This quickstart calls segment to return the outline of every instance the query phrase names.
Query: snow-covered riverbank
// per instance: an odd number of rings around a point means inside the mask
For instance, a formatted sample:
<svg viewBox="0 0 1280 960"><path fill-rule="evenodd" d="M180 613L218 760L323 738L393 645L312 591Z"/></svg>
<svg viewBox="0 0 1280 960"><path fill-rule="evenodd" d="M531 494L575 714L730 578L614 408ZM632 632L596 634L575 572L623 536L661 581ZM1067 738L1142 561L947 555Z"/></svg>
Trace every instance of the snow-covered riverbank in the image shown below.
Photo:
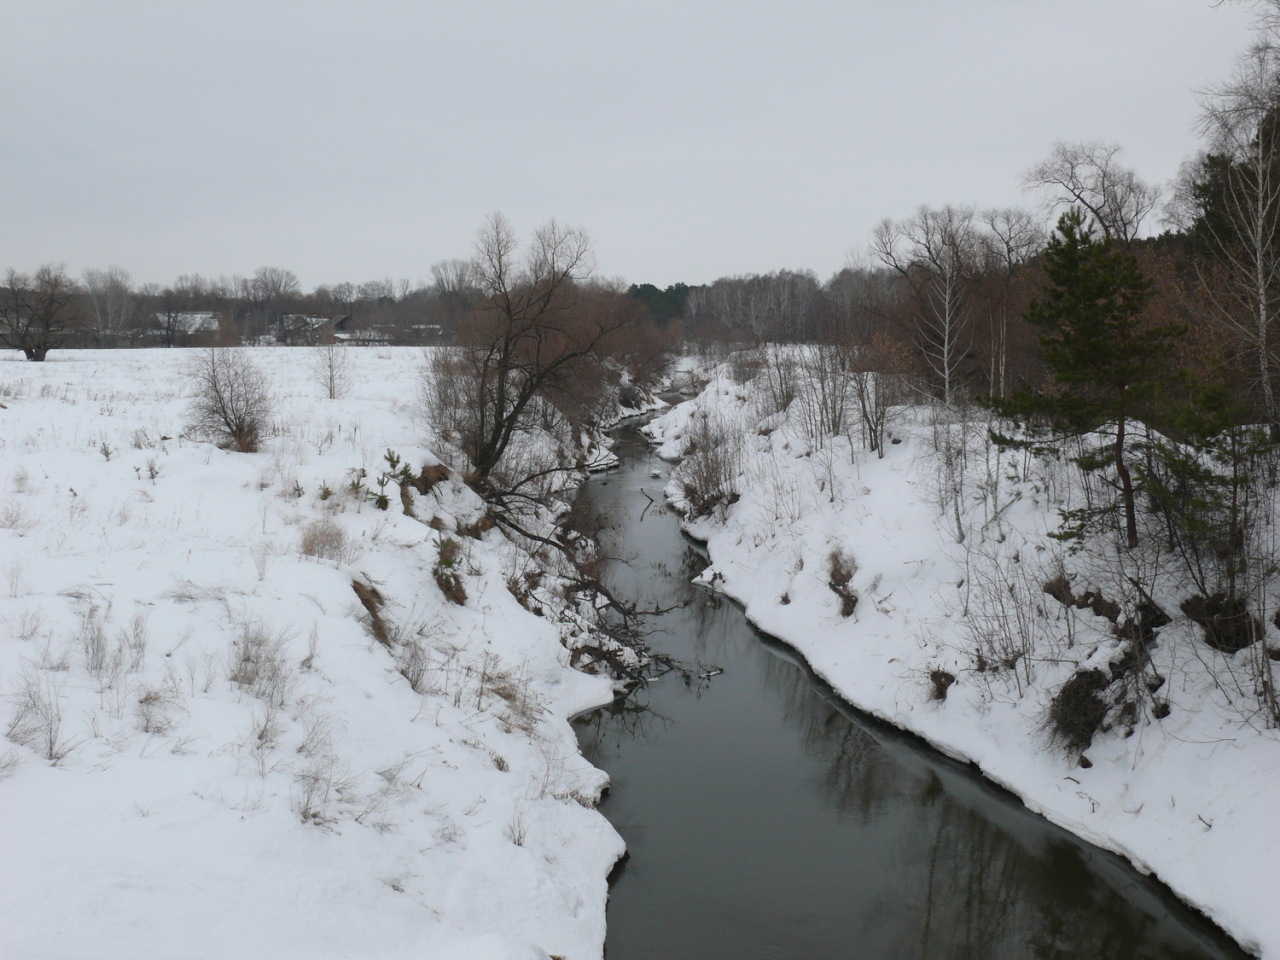
<svg viewBox="0 0 1280 960"><path fill-rule="evenodd" d="M969 760L1051 820L1155 874L1254 953L1280 958L1280 916L1274 911L1280 826L1274 815L1280 790L1280 741L1249 709L1247 692L1233 686L1231 658L1202 644L1194 625L1179 617L1163 629L1151 657L1164 685L1154 702L1168 705L1162 720L1146 710L1098 735L1085 753L1089 766L1047 744L1042 725L1049 699L1081 664L1106 670L1117 649L1111 622L1089 610L1062 606L1040 586L1065 571L1072 586L1102 582L1100 572L1075 569L1047 533L1057 524L1051 491L1027 474L1012 480L971 462L955 503L941 489L934 441L940 426L920 410L898 409L883 460L842 436L818 444L784 414L761 415L753 385L738 383L723 367L700 395L653 422L648 429L669 460L727 441L718 460L697 466L730 494L686 527L709 547L712 564L702 578L741 602L759 627L798 648L816 670L854 705L923 737L951 756ZM1005 630L1024 651L1003 666L975 659L975 630ZM951 522L957 516L983 533L959 541ZM1030 603L1007 604L1013 581ZM995 476L997 493L967 494ZM681 484L672 482L668 494L688 507ZM1176 615L1177 597L1157 596L1156 600Z"/></svg>
<svg viewBox="0 0 1280 960"><path fill-rule="evenodd" d="M182 438L193 350L58 352L41 365L0 358L0 525L1 721L11 741L0 746L0 818L6 829L0 880L0 954L13 958L336 957L599 958L603 948L607 872L622 851L620 838L592 806L605 778L580 757L567 717L611 698L610 682L574 671L556 626L521 607L508 587L529 559L480 521L482 505L460 482L446 478L402 498L393 482L388 510L373 502L390 451L413 471L435 462L412 418L418 350L350 350L351 396L326 400L302 349L252 350L273 385L276 429L259 454L236 454ZM466 602L445 595L435 575L442 566L459 576Z"/></svg>

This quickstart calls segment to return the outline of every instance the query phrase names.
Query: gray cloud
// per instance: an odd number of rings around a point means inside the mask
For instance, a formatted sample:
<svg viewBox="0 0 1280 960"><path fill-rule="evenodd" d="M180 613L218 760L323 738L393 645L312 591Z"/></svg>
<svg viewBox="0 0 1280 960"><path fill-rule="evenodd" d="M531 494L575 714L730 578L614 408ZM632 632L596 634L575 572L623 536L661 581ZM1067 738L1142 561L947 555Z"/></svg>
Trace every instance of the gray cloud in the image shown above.
<svg viewBox="0 0 1280 960"><path fill-rule="evenodd" d="M906 215L921 203L1023 203L1018 176L1058 139L1115 139L1145 178L1162 182L1194 151L1195 89L1222 78L1248 39L1246 9L1199 0L905 0L901 2L466 2L122 2L0 2L7 42L0 92L0 268L64 260L72 270L120 263L138 280L168 282L182 272L247 273L266 263L293 268L305 285L380 277L423 278L434 260L465 254L484 213L500 209L526 229L552 216L587 228L595 239L602 272L640 282L707 282L720 274L806 267L829 275L881 217Z"/></svg>

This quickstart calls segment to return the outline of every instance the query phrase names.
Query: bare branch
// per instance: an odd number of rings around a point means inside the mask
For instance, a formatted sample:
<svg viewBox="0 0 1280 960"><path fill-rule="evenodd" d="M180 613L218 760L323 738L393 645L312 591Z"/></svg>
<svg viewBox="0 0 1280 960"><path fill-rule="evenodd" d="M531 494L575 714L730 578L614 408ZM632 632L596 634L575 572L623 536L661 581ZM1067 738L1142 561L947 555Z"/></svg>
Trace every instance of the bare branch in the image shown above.
<svg viewBox="0 0 1280 960"><path fill-rule="evenodd" d="M1117 158L1122 149L1118 145L1095 141L1078 143L1056 142L1048 157L1030 169L1024 177L1024 187L1043 191L1048 197L1048 207L1052 211L1062 206L1080 206L1087 212L1109 238L1126 243L1136 238L1146 217L1155 209L1160 199L1160 190L1142 181L1132 169L1122 166Z"/></svg>

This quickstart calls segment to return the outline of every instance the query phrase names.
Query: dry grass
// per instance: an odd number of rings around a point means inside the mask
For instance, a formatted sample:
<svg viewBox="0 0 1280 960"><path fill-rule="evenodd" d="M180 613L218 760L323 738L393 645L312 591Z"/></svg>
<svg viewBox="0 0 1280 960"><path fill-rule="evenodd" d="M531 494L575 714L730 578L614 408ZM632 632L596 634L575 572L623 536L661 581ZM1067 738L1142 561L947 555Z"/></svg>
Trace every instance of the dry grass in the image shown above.
<svg viewBox="0 0 1280 960"><path fill-rule="evenodd" d="M528 827L520 810L516 810L504 831L507 838L517 846L524 846L528 835Z"/></svg>
<svg viewBox="0 0 1280 960"><path fill-rule="evenodd" d="M228 672L229 680L259 699L273 706L282 707L287 703L294 683L294 677L285 657L288 635L283 631L273 633L260 621L247 617L238 624L238 634L233 641Z"/></svg>
<svg viewBox="0 0 1280 960"><path fill-rule="evenodd" d="M354 551L342 526L330 518L320 518L308 523L302 531L299 549L303 555L328 560L337 564L346 564L352 562Z"/></svg>
<svg viewBox="0 0 1280 960"><path fill-rule="evenodd" d="M320 754L310 759L305 767L293 776L299 791L294 795L293 809L304 823L320 826L325 826L339 819L333 805L339 802L351 803L355 781L333 754Z"/></svg>
<svg viewBox="0 0 1280 960"><path fill-rule="evenodd" d="M142 687L135 705L135 711L141 732L151 734L162 735L170 732L175 725L174 712L181 707L181 700L175 696L172 690L161 687Z"/></svg>
<svg viewBox="0 0 1280 960"><path fill-rule="evenodd" d="M14 743L30 748L55 765L63 760L79 744L63 737L63 720L60 703L60 691L52 679L42 673L27 671L14 695L15 711L6 731L7 738Z"/></svg>
<svg viewBox="0 0 1280 960"><path fill-rule="evenodd" d="M391 639L388 625L380 613L385 601L379 591L370 583L352 580L352 588L368 615L370 624L370 631L376 640L385 646L391 647Z"/></svg>
<svg viewBox="0 0 1280 960"><path fill-rule="evenodd" d="M397 669L417 694L426 694L429 690L428 678L431 668L430 658L424 645L416 640L412 640L401 648L401 652L397 659Z"/></svg>

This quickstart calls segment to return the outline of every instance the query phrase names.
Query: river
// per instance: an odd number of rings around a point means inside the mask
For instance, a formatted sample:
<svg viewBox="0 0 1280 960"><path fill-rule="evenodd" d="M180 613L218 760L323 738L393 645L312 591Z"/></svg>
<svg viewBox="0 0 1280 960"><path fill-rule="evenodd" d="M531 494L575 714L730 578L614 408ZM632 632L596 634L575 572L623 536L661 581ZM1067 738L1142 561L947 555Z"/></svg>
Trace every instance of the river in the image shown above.
<svg viewBox="0 0 1280 960"><path fill-rule="evenodd" d="M809 673L792 650L756 632L736 605L688 583L707 564L699 546L682 534L676 517L659 503L669 466L656 458L634 423L619 430L620 469L592 479L581 492L586 512L609 521L600 537L608 552L627 561L610 563L607 577L620 592L665 605L688 599L688 605L654 619L653 647L687 661L719 666L725 672L706 681L669 675L578 721L585 756L609 773L613 785L601 809L628 843L629 859L614 872L608 913L607 960L755 958L937 958L1177 959L1246 957L1233 942L1167 891L1115 856L1092 847L1023 808L1017 799L917 740L857 712Z"/></svg>

